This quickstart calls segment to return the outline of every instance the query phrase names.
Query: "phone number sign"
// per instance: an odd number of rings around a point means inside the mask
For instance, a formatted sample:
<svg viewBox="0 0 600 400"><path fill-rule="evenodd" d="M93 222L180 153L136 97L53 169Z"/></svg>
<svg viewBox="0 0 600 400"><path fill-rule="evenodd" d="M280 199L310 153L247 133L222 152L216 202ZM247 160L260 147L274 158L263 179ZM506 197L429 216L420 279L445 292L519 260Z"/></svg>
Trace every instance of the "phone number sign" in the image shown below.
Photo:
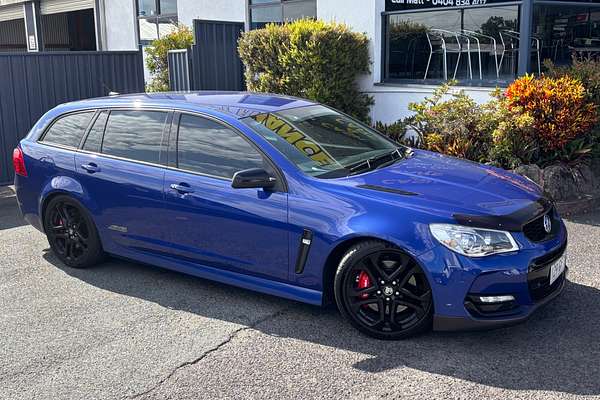
<svg viewBox="0 0 600 400"><path fill-rule="evenodd" d="M398 11L410 9L441 8L450 8L474 6L484 6L489 4L505 2L507 0L386 0L386 11Z"/></svg>

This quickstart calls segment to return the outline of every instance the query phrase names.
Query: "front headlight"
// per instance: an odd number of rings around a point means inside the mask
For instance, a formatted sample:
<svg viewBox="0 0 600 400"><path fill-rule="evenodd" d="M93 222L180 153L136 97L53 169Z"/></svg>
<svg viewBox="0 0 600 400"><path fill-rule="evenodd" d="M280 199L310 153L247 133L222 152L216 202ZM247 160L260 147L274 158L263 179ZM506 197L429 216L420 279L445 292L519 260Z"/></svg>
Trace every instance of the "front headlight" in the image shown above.
<svg viewBox="0 0 600 400"><path fill-rule="evenodd" d="M430 224L430 229L433 236L443 245L451 250L463 255L471 257L481 257L489 255L519 250L519 247L510 233L506 231L474 228L459 225L447 224Z"/></svg>

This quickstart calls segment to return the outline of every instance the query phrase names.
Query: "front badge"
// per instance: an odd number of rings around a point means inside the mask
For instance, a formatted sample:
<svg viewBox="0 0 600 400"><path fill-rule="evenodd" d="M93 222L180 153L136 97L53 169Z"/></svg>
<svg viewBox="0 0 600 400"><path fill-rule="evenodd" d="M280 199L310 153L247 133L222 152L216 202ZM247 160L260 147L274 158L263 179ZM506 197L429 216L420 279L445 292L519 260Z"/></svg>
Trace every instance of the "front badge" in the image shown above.
<svg viewBox="0 0 600 400"><path fill-rule="evenodd" d="M543 224L545 232L549 234L550 232L551 234L552 226L552 222L550 217L547 213L545 216L544 214Z"/></svg>

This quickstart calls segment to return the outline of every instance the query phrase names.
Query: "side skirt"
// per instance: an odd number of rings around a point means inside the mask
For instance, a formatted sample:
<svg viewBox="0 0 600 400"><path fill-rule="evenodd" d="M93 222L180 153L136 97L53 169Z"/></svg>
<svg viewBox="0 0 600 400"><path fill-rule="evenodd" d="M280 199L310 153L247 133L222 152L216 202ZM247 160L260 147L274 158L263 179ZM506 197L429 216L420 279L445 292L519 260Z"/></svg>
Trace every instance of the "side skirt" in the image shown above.
<svg viewBox="0 0 600 400"><path fill-rule="evenodd" d="M202 278L227 284L262 293L305 303L321 306L323 299L322 292L272 280L239 273L235 272L179 260L175 261L170 257L158 254L148 255L144 253L130 250L120 249L119 254L115 254L107 250L112 256L167 269Z"/></svg>

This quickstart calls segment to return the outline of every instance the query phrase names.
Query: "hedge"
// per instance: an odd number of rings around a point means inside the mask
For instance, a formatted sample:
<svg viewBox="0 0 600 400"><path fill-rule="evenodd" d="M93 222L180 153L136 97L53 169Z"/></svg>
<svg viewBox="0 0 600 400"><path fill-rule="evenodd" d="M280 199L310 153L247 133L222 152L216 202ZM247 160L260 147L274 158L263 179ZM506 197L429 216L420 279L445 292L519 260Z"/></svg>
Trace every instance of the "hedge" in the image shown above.
<svg viewBox="0 0 600 400"><path fill-rule="evenodd" d="M244 33L238 44L239 54L245 66L246 83L249 90L253 91L275 93L306 98L329 105L367 122L370 106L374 103L371 97L359 91L357 76L370 72L370 61L368 49L368 40L365 34L352 32L346 25L306 19L281 25L271 24L262 29L254 30Z"/></svg>

